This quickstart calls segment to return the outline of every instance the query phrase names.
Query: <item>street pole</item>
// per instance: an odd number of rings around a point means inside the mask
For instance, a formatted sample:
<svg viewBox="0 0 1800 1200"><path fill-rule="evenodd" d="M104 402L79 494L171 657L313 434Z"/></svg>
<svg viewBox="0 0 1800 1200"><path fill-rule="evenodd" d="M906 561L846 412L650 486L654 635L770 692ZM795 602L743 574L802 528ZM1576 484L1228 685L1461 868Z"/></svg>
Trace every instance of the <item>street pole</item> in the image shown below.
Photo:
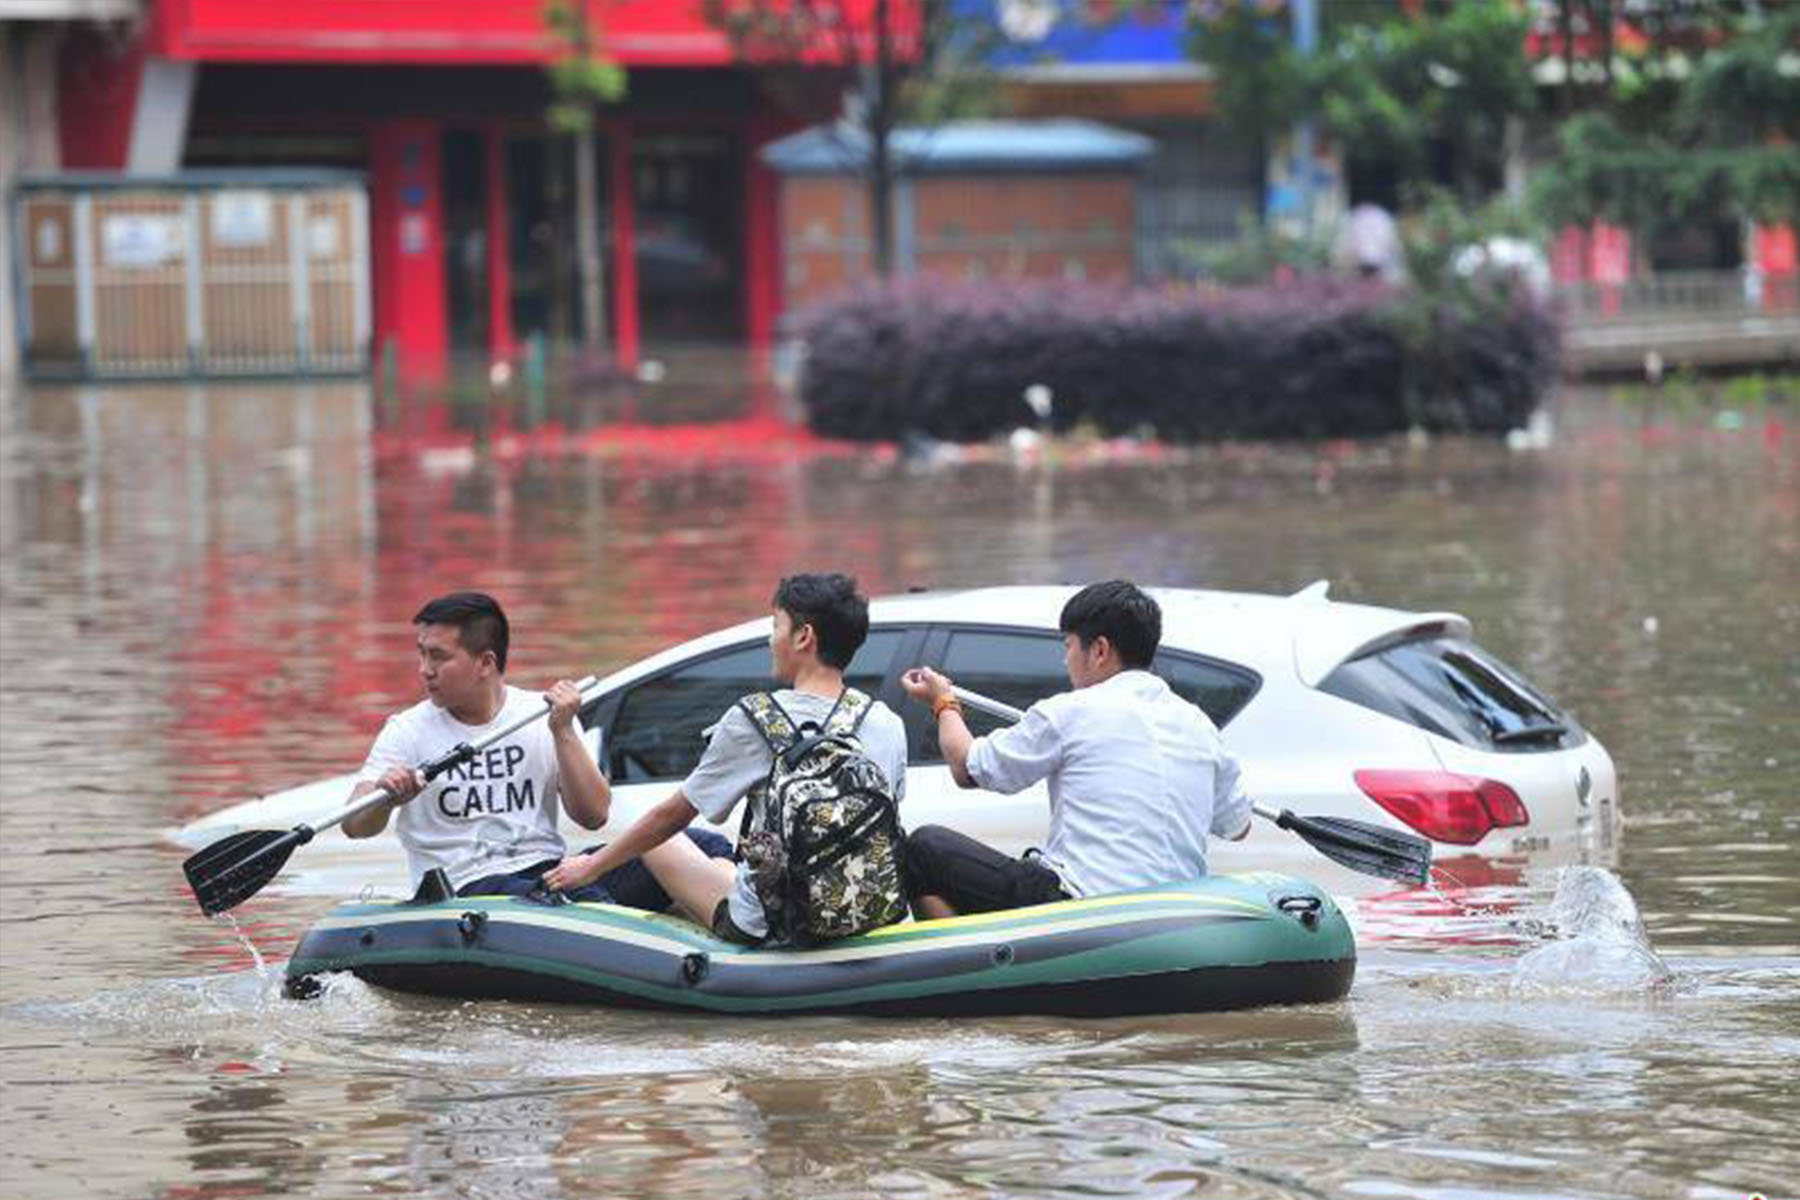
<svg viewBox="0 0 1800 1200"><path fill-rule="evenodd" d="M1310 243L1315 233L1316 177L1315 162L1315 125L1309 113L1300 120L1295 132L1294 172L1301 208L1301 220L1305 237ZM1317 50L1319 30L1317 0L1294 0L1292 9L1295 47L1302 58L1310 58Z"/></svg>

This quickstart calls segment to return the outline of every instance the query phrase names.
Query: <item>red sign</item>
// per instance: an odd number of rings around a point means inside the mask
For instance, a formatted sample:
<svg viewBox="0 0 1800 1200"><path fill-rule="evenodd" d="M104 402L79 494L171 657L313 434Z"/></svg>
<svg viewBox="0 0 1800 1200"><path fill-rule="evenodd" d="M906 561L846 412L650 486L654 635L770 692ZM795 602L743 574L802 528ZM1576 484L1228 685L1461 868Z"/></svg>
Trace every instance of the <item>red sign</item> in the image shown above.
<svg viewBox="0 0 1800 1200"><path fill-rule="evenodd" d="M1797 262L1796 233L1791 225L1756 227L1753 238L1753 253L1756 266L1766 277L1784 277L1796 274L1800 266Z"/></svg>
<svg viewBox="0 0 1800 1200"><path fill-rule="evenodd" d="M547 61L558 48L545 25L546 0L243 0L158 0L152 23L157 53L169 58L212 61L531 64ZM602 54L625 66L711 66L733 63L739 58L727 35L706 20L702 0L572 0L585 3ZM876 0L842 0L837 6L849 28L867 28ZM899 35L916 27L914 4L896 1L889 17Z"/></svg>
<svg viewBox="0 0 1800 1200"><path fill-rule="evenodd" d="M1592 229L1590 248L1591 278L1598 282L1615 284L1627 282L1631 275L1631 240L1629 232L1622 228L1596 221Z"/></svg>

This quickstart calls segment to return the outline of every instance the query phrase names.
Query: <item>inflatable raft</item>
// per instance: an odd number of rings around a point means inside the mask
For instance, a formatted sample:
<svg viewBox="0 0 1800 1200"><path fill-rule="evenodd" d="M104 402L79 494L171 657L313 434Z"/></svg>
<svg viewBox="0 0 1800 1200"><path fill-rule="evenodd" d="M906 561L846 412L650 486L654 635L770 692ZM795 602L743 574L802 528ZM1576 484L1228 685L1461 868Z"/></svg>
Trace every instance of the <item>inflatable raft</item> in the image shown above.
<svg viewBox="0 0 1800 1200"><path fill-rule="evenodd" d="M813 949L750 949L723 942L683 919L608 905L544 903L505 897L461 898L423 906L396 902L348 903L325 916L300 942L286 969L289 996L314 995L320 974L347 971L378 987L449 997L518 999L727 1014L863 1014L897 1016L1048 1014L1092 1017L1209 1011L1336 1000L1347 994L1355 971L1355 942L1342 912L1318 887L1292 876L1257 873L1213 876L1199 881L1010 911L899 925Z"/></svg>

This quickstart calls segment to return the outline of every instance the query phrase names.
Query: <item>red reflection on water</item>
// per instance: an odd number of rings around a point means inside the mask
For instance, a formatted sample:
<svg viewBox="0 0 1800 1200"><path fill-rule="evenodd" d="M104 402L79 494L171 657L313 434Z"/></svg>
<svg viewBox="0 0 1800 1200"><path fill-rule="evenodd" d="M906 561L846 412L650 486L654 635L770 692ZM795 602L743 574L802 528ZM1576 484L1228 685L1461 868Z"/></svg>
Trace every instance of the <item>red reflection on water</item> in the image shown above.
<svg viewBox="0 0 1800 1200"><path fill-rule="evenodd" d="M1476 946L1514 943L1521 937L1504 919L1528 905L1525 874L1528 860L1518 857L1491 858L1476 854L1463 854L1434 861L1429 887L1405 889L1356 898L1360 939L1368 943L1407 942L1425 939L1433 943Z"/></svg>
<svg viewBox="0 0 1800 1200"><path fill-rule="evenodd" d="M598 671L728 622L760 615L777 578L797 570L831 568L854 572L867 592L892 590L880 554L857 550L834 562L808 561L802 477L788 468L828 457L891 463L896 451L830 441L766 417L703 425L624 425L573 432L557 424L478 435L428 412L399 431L371 431L361 465L352 446L318 454L304 493L280 497L271 515L281 526L315 531L312 546L283 537L267 548L222 535L209 539L188 578L190 632L175 645L167 695L170 745L180 766L174 816L182 823L257 794L358 766L384 715L419 699L409 620L430 596L464 588L491 592L507 608L514 625L513 681L526 688ZM325 529L303 505L320 494L359 496ZM362 508L370 515L360 530L341 517Z"/></svg>
<svg viewBox="0 0 1800 1200"><path fill-rule="evenodd" d="M870 447L816 436L806 429L766 416L719 422L681 425L619 424L573 432L555 421L524 430L501 427L479 436L442 419L398 429L377 431L371 435L378 458L387 459L462 450L472 456L478 443L486 442L488 455L503 461L527 457L626 452L665 460L690 461L697 456L717 456L743 461L816 457L823 454L892 458L893 446Z"/></svg>

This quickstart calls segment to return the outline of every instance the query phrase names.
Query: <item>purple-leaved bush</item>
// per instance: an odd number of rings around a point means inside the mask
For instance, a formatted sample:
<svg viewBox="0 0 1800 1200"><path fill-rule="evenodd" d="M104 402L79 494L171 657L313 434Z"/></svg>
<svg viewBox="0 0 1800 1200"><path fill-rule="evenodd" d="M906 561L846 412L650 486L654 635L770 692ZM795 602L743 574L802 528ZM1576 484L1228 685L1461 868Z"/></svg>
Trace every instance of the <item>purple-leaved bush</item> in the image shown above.
<svg viewBox="0 0 1800 1200"><path fill-rule="evenodd" d="M1428 429L1499 433L1523 425L1555 372L1558 336L1552 314L1516 290L1469 289L1454 301L1431 305L1386 285L1321 276L1234 290L1155 289L1038 282L965 282L925 276L869 285L840 295L804 313L795 328L806 350L800 395L813 429L824 435L856 439L895 439L912 433L959 441L978 440L1037 421L1022 397L1030 384L1046 385L1055 397L1050 423L1061 431L1086 422L1109 435L1146 429L1174 442L1371 436L1420 425Z"/></svg>

